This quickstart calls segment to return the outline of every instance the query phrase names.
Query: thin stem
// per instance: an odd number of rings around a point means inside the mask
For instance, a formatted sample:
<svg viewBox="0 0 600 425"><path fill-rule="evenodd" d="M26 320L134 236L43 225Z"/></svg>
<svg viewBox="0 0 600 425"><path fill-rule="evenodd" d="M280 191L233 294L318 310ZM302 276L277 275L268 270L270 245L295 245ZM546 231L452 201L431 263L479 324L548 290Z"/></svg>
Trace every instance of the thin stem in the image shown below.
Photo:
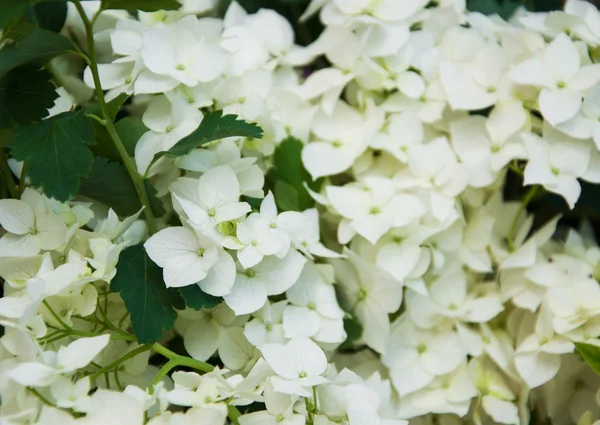
<svg viewBox="0 0 600 425"><path fill-rule="evenodd" d="M209 372L215 369L213 366L207 363L184 356L182 356L170 350L158 343L151 344L151 349L155 352L162 355L167 358L171 360L177 360L178 365L185 366L198 370L205 372Z"/></svg>
<svg viewBox="0 0 600 425"><path fill-rule="evenodd" d="M514 162L508 164L508 168L510 169L517 174L521 176L523 176L524 175L523 170L519 168L517 164Z"/></svg>
<svg viewBox="0 0 600 425"><path fill-rule="evenodd" d="M27 390L42 402L44 405L52 407L56 407L54 405L43 396L35 389L30 387L28 387Z"/></svg>
<svg viewBox="0 0 600 425"><path fill-rule="evenodd" d="M106 366L96 371L89 375L91 382L94 382L96 378L106 373L108 373L119 366L119 365L132 358L142 353L151 349L151 346L147 345L143 345L128 353Z"/></svg>
<svg viewBox="0 0 600 425"><path fill-rule="evenodd" d="M67 325L62 319L52 308L46 300L41 301L47 309L60 325L61 326L65 329L69 331L73 331L70 326Z"/></svg>
<svg viewBox="0 0 600 425"><path fill-rule="evenodd" d="M535 196L541 186L535 185L528 190L522 201L519 209L514 219L513 220L508 238L508 248L509 252L513 252L515 248L514 244L514 240L517 230L519 222L528 205Z"/></svg>
<svg viewBox="0 0 600 425"><path fill-rule="evenodd" d="M5 149L0 149L0 173L2 174L3 178L12 198L19 199L19 191L13 179L12 174L8 165Z"/></svg>
<svg viewBox="0 0 600 425"><path fill-rule="evenodd" d="M89 20L81 4L80 0L72 0L84 24L86 31L86 36L90 70L92 74L98 101L104 119L102 123L106 128L117 149L135 187L139 198L144 207L144 213L148 226L150 234L156 233L157 229L156 221L153 215L145 188L144 183L126 149L121 140L108 111L101 84L98 68L95 48L93 34L93 22Z"/></svg>
<svg viewBox="0 0 600 425"><path fill-rule="evenodd" d="M153 380L149 388L149 393L152 394L156 385L167 375L169 371L176 367L180 365L178 359L171 359L161 368Z"/></svg>
<svg viewBox="0 0 600 425"><path fill-rule="evenodd" d="M227 407L228 413L228 417L234 425L239 425L239 417L242 415L236 407L232 405L228 405Z"/></svg>

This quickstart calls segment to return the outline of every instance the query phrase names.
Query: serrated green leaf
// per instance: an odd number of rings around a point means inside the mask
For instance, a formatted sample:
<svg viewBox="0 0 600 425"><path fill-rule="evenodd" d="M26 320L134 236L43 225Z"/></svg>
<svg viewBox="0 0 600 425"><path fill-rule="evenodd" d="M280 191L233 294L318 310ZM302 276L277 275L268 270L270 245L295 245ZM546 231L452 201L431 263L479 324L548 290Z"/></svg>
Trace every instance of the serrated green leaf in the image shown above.
<svg viewBox="0 0 600 425"><path fill-rule="evenodd" d="M90 146L94 144L94 137L92 125L84 115L82 110L77 112L66 112L36 124L19 127L14 131L10 146L12 155L19 160L28 160L28 166L27 173L33 186L43 188L45 194L62 202L66 201L77 193L81 178L87 177L92 167L93 158Z"/></svg>
<svg viewBox="0 0 600 425"><path fill-rule="evenodd" d="M51 73L34 65L27 65L13 70L0 79L0 128L11 128L14 122L21 124L26 124L40 120L48 115L47 109L54 105L54 100L58 97L54 85L51 81L52 77Z"/></svg>
<svg viewBox="0 0 600 425"><path fill-rule="evenodd" d="M274 191L275 199L278 207L280 211L300 211L299 197L298 192L294 186L288 183L283 180L278 180L275 182Z"/></svg>
<svg viewBox="0 0 600 425"><path fill-rule="evenodd" d="M203 308L209 309L215 307L222 301L222 297L215 297L208 294L202 291L198 285L190 285L188 286L179 288L179 292L181 296L185 302L185 305L196 310L199 310Z"/></svg>
<svg viewBox="0 0 600 425"><path fill-rule="evenodd" d="M4 75L11 70L23 65L31 62L42 63L51 59L56 56L69 51L75 51L76 49L66 37L51 31L37 28L24 36L22 40L15 45L8 46L0 50L0 76Z"/></svg>
<svg viewBox="0 0 600 425"><path fill-rule="evenodd" d="M201 123L197 129L188 136L176 143L172 148L167 151L162 151L157 153L148 167L148 169L159 159L163 156L175 157L185 155L189 153L193 150L209 142L229 137L262 138L262 130L256 123L249 123L242 120L238 120L236 115L223 115L223 110L218 110L205 115Z"/></svg>
<svg viewBox="0 0 600 425"><path fill-rule="evenodd" d="M600 375L600 347L594 345L583 343L576 343L575 345L578 353L581 355L586 362L596 373L596 374Z"/></svg>
<svg viewBox="0 0 600 425"><path fill-rule="evenodd" d="M303 145L301 141L291 136L280 143L277 147L274 154L273 167L268 174L268 178L274 186L276 193L275 199L279 196L287 198L285 205L277 205L283 210L287 210L293 206L295 202L292 198L297 197L297 206L294 210L301 211L314 206L314 201L309 194L304 185L305 183L313 190L318 191L322 184L322 178L314 182L310 175L303 166L301 156ZM278 182L285 182L288 186L284 185ZM290 187L294 189L296 194L291 191Z"/></svg>
<svg viewBox="0 0 600 425"><path fill-rule="evenodd" d="M66 1L60 0L55 1L50 1L38 3L29 8L26 13L27 19L33 23L37 24L40 28L52 31L57 33L60 32L64 25L67 15L67 5Z"/></svg>
<svg viewBox="0 0 600 425"><path fill-rule="evenodd" d="M345 318L343 322L344 322L344 329L347 335L346 339L340 346L341 349L348 349L352 347L354 343L362 337L363 331L363 327L361 323L355 318Z"/></svg>
<svg viewBox="0 0 600 425"><path fill-rule="evenodd" d="M148 12L152 12L160 10L178 10L182 4L175 0L102 0L102 9L138 10Z"/></svg>
<svg viewBox="0 0 600 425"><path fill-rule="evenodd" d="M120 293L130 314L133 330L140 343L154 343L162 337L164 331L172 329L176 318L175 308L180 309L184 308L183 302L177 291L166 287L162 277L162 269L150 260L141 244L128 248L122 252L116 267L117 273L111 283L111 291Z"/></svg>
<svg viewBox="0 0 600 425"><path fill-rule="evenodd" d="M127 216L135 214L142 207L138 197L135 187L126 169L121 163L115 162L109 162L106 158L96 157L88 177L81 182L79 194L97 201L113 209L118 215Z"/></svg>

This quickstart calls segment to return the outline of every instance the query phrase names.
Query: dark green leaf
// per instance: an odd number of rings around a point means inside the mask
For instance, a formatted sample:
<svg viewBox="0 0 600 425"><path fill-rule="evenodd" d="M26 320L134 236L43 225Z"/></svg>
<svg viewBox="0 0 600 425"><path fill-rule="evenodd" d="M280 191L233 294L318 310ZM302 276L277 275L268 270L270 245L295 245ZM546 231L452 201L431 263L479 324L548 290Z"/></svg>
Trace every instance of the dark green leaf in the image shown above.
<svg viewBox="0 0 600 425"><path fill-rule="evenodd" d="M600 347L594 345L583 343L576 343L577 352L581 355L586 362L596 373L596 374L600 375Z"/></svg>
<svg viewBox="0 0 600 425"><path fill-rule="evenodd" d="M251 138L262 138L262 129L254 123L248 123L242 120L238 120L236 115L227 115L223 116L223 111L219 110L211 112L204 117L199 127L192 133L175 144L172 148L167 151L158 152L154 157L149 167L164 155L173 157L186 155L193 150L209 142L233 136Z"/></svg>
<svg viewBox="0 0 600 425"><path fill-rule="evenodd" d="M162 217L166 212L163 205L161 200L156 196L157 192L154 187L147 178L144 182L144 186L149 200L150 206L155 217Z"/></svg>
<svg viewBox="0 0 600 425"><path fill-rule="evenodd" d="M179 292L185 302L185 305L196 310L199 310L203 308L209 309L215 307L222 301L222 297L215 297L208 294L202 291L198 285L191 285L179 288Z"/></svg>
<svg viewBox="0 0 600 425"><path fill-rule="evenodd" d="M118 121L115 125L116 130L120 137L122 142L130 156L134 156L135 148L136 144L143 134L147 132L148 128L138 119L131 117L127 117Z"/></svg>
<svg viewBox="0 0 600 425"><path fill-rule="evenodd" d="M274 156L273 168L269 172L268 179L275 185L276 197L280 196L288 198L283 206L278 204L283 211L295 204L294 197L297 197L297 205L296 210L301 211L314 206L314 201L309 194L304 185L306 183L312 190L319 190L322 183L322 178L314 182L311 177L302 164L301 153L303 146L302 141L290 136L282 142L275 151ZM295 189L296 195L290 190L290 186ZM287 183L287 186L279 183L281 181Z"/></svg>
<svg viewBox="0 0 600 425"><path fill-rule="evenodd" d="M35 65L27 65L13 70L0 79L0 128L10 128L14 122L21 124L26 124L40 120L48 115L47 109L52 107L57 96L54 85L51 81L52 77L51 73L42 69Z"/></svg>
<svg viewBox="0 0 600 425"><path fill-rule="evenodd" d="M288 183L283 180L278 180L275 182L274 191L275 199L278 207L280 211L299 211L300 209L298 192L294 186Z"/></svg>
<svg viewBox="0 0 600 425"><path fill-rule="evenodd" d="M352 348L353 344L362 337L363 331L363 327L361 323L355 318L344 318L344 330L346 331L347 337L345 341L341 344L340 349L347 349Z"/></svg>
<svg viewBox="0 0 600 425"><path fill-rule="evenodd" d="M140 343L154 343L162 337L163 331L172 329L176 318L175 308L184 308L183 303L176 290L166 288L162 275L162 269L150 260L141 244L125 249L121 254L117 266L117 273L111 283L111 290L120 293L130 314L133 330Z"/></svg>
<svg viewBox="0 0 600 425"><path fill-rule="evenodd" d="M58 200L64 202L77 193L81 178L87 177L93 162L93 157L89 147L94 144L94 137L92 125L81 110L77 112L66 112L36 124L19 127L15 130L10 146L12 155L19 160L27 160L29 165L27 174L30 178L33 186L43 188L45 194Z"/></svg>
<svg viewBox="0 0 600 425"><path fill-rule="evenodd" d="M11 70L30 62L42 63L56 56L66 52L76 50L72 44L66 37L48 30L40 29L36 29L25 35L25 37L15 45L11 45L0 50L0 76L4 75Z"/></svg>
<svg viewBox="0 0 600 425"><path fill-rule="evenodd" d="M22 16L29 4L29 0L3 0L0 4L0 29L4 29L10 26L10 24L15 22Z"/></svg>
<svg viewBox="0 0 600 425"><path fill-rule="evenodd" d="M149 130L145 126L139 119L131 117L125 117L115 123L115 127L125 148L130 156L134 156L135 146L142 135ZM109 159L121 161L121 157L105 127L96 121L92 121L94 128L96 145L93 149L94 155L105 157Z"/></svg>
<svg viewBox="0 0 600 425"><path fill-rule="evenodd" d="M102 0L102 9L140 10L147 12L152 12L160 10L178 10L182 5L176 0Z"/></svg>
<svg viewBox="0 0 600 425"><path fill-rule="evenodd" d="M473 0L469 2L468 8L471 12L479 12L486 15L497 14L504 19L509 19L516 10L521 4L519 1L511 0L505 0L501 1L495 0Z"/></svg>
<svg viewBox="0 0 600 425"><path fill-rule="evenodd" d="M31 23L24 19L22 19L14 26L9 29L7 33L6 38L14 41L20 41L28 34L32 32L38 28L37 26Z"/></svg>
<svg viewBox="0 0 600 425"><path fill-rule="evenodd" d="M107 103L107 111L110 118L114 122L121 107L130 96L126 93L122 93Z"/></svg>
<svg viewBox="0 0 600 425"><path fill-rule="evenodd" d="M36 24L41 28L52 31L57 33L60 32L64 25L67 14L67 2L58 0L56 1L51 1L38 3L28 9L26 16L31 22Z"/></svg>
<svg viewBox="0 0 600 425"><path fill-rule="evenodd" d="M79 192L79 194L95 200L113 209L118 215L127 216L135 214L141 207L141 206L136 190L127 171L123 165L117 162L109 162L106 158L96 157L91 170L87 179L82 180Z"/></svg>

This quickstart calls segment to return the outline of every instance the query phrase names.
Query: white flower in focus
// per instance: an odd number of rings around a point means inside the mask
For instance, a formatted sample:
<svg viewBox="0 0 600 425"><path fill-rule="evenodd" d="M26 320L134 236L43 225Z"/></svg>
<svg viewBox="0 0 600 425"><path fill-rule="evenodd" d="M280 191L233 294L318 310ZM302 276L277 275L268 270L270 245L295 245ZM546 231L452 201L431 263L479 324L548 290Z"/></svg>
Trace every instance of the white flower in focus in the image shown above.
<svg viewBox="0 0 600 425"><path fill-rule="evenodd" d="M0 224L7 232L0 240L0 257L29 257L37 254L42 250L52 250L58 248L66 242L67 230L65 223L60 217L49 212L46 207L44 197L32 189L28 188L22 193L21 200L11 199L0 200Z"/></svg>
<svg viewBox="0 0 600 425"><path fill-rule="evenodd" d="M225 303L238 315L251 313L260 309L264 304L268 296L281 294L290 288L297 280L306 262L305 258L295 250L291 249L284 258L280 259L274 256L267 257L254 267L247 269L239 268L235 278L235 283L229 294L224 296Z"/></svg>
<svg viewBox="0 0 600 425"><path fill-rule="evenodd" d="M279 344L267 344L260 347L260 351L267 363L277 375L271 378L272 385L275 391L286 394L312 397L311 387L328 381L322 376L327 368L327 359L324 352L313 342L309 339L304 337L296 337L285 345Z"/></svg>
<svg viewBox="0 0 600 425"><path fill-rule="evenodd" d="M295 397L277 392L273 388L271 380L267 380L264 389L264 394L266 410L245 414L239 418L240 425L304 425L307 419L302 415L295 413L293 407Z"/></svg>
<svg viewBox="0 0 600 425"><path fill-rule="evenodd" d="M553 126L564 123L574 117L580 110L582 103L582 94L600 81L600 65L582 65L582 57L575 44L566 34L561 33L548 45L541 56L526 60L512 69L510 75L516 83L542 87L539 97L539 105L544 118Z"/></svg>
<svg viewBox="0 0 600 425"><path fill-rule="evenodd" d="M205 292L214 296L222 296L228 294L233 285L235 276L235 263L229 254L219 245L209 238L186 227L169 227L158 232L145 242L144 246L150 258L158 265L163 268L163 276L167 287L182 287L196 284Z"/></svg>

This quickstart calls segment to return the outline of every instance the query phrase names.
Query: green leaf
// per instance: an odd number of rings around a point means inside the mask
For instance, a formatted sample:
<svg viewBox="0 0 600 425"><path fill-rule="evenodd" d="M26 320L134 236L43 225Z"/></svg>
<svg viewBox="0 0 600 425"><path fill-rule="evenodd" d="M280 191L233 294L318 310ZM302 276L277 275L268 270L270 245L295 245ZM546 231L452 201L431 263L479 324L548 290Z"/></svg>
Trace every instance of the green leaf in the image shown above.
<svg viewBox="0 0 600 425"><path fill-rule="evenodd" d="M304 185L305 183L313 190L317 191L320 189L323 179L313 180L302 164L301 153L303 146L302 142L294 137L290 136L280 143L274 154L273 168L269 172L268 179L274 184L275 198L282 197L286 200L282 206L278 200L278 206L284 211L294 208L294 210L301 211L314 206L314 201ZM284 181L287 185L280 183ZM295 199L297 196L297 207ZM291 188L295 190L295 195Z"/></svg>
<svg viewBox="0 0 600 425"><path fill-rule="evenodd" d="M14 122L21 124L27 124L40 120L48 115L47 109L54 105L54 100L58 97L54 85L51 81L52 77L51 73L34 65L27 65L13 70L0 79L0 128L11 128Z"/></svg>
<svg viewBox="0 0 600 425"><path fill-rule="evenodd" d="M280 211L300 211L299 196L298 192L292 184L288 183L283 180L278 180L275 182L274 191L275 199L278 207Z"/></svg>
<svg viewBox="0 0 600 425"><path fill-rule="evenodd" d="M577 351L583 358L586 362L596 373L596 374L600 375L600 347L594 345L583 343L575 343Z"/></svg>
<svg viewBox="0 0 600 425"><path fill-rule="evenodd" d="M32 23L36 24L41 28L52 31L57 33L60 32L64 25L67 15L67 5L66 1L58 0L56 1L49 1L36 4L27 11L26 16Z"/></svg>
<svg viewBox="0 0 600 425"><path fill-rule="evenodd" d="M341 349L347 349L352 348L353 344L362 337L363 331L363 327L361 323L355 318L345 318L343 322L344 322L344 330L346 331L347 337L346 339L340 346Z"/></svg>
<svg viewBox="0 0 600 425"><path fill-rule="evenodd" d="M120 137L122 142L130 156L134 156L135 148L136 144L143 134L147 132L148 128L138 119L131 117L127 117L118 121L115 125L116 130Z"/></svg>
<svg viewBox="0 0 600 425"><path fill-rule="evenodd" d="M115 98L110 101L106 103L108 114L112 121L114 122L120 109L125 102L129 96L127 93L121 93Z"/></svg>
<svg viewBox="0 0 600 425"><path fill-rule="evenodd" d="M11 70L30 62L42 63L56 56L69 51L75 51L76 49L66 37L48 30L40 29L36 29L25 35L22 40L15 45L8 46L0 50L0 76L4 75Z"/></svg>
<svg viewBox="0 0 600 425"><path fill-rule="evenodd" d="M96 157L91 170L87 179L81 181L81 185L79 190L79 194L97 201L113 209L118 215L127 216L135 214L141 207L141 206L135 187L126 169L121 163L115 162L109 162L106 158Z"/></svg>
<svg viewBox="0 0 600 425"><path fill-rule="evenodd" d="M138 211L141 207L141 203L134 185L125 167L119 162L113 162L101 157L96 157L88 177L81 182L79 194L97 201L113 209L119 215L125 216L132 215ZM144 184L154 216L163 216L166 212L162 203L156 196L156 191L147 179Z"/></svg>
<svg viewBox="0 0 600 425"><path fill-rule="evenodd" d="M198 285L190 285L188 286L179 288L179 292L181 296L185 301L185 305L196 310L199 310L203 308L209 309L215 307L222 301L222 297L215 297L208 294L202 291Z"/></svg>
<svg viewBox="0 0 600 425"><path fill-rule="evenodd" d="M145 126L139 119L132 117L125 117L115 123L115 128L120 137L123 144L130 156L134 157L135 146L143 134L149 130ZM95 135L96 145L93 149L94 155L105 157L111 159L120 161L121 157L105 127L96 121L93 121Z"/></svg>
<svg viewBox="0 0 600 425"><path fill-rule="evenodd" d="M511 0L504 0L500 1L496 0L473 0L469 2L468 7L469 11L482 13L488 15L497 14L504 19L509 19L516 10L521 4L519 1Z"/></svg>
<svg viewBox="0 0 600 425"><path fill-rule="evenodd" d="M111 283L111 290L120 293L130 314L133 330L140 343L154 343L162 337L163 331L172 329L176 318L175 308L180 309L184 308L183 302L177 291L166 287L162 277L162 269L150 260L141 244L125 249L121 254L117 266L117 273Z"/></svg>
<svg viewBox="0 0 600 425"><path fill-rule="evenodd" d="M29 0L3 0L0 5L0 29L4 29L21 17L25 11L29 4Z"/></svg>
<svg viewBox="0 0 600 425"><path fill-rule="evenodd" d="M6 39L9 39L15 41L20 41L28 34L32 32L38 28L37 26L31 23L24 19L22 19L15 25L10 27L6 35Z"/></svg>
<svg viewBox="0 0 600 425"><path fill-rule="evenodd" d="M102 9L138 10L146 12L152 12L160 10L178 10L182 4L175 0L102 0Z"/></svg>
<svg viewBox="0 0 600 425"><path fill-rule="evenodd" d="M148 198L154 217L161 217L165 215L166 211L161 200L156 196L157 192L150 180L146 179L144 181L144 187L148 196Z"/></svg>
<svg viewBox="0 0 600 425"><path fill-rule="evenodd" d="M12 155L19 160L27 160L29 165L27 173L33 186L43 188L45 194L62 202L66 201L77 193L81 178L87 177L91 169L93 161L92 153L89 147L94 144L93 127L81 110L77 112L66 112L36 124L19 127L15 130L10 145Z"/></svg>
<svg viewBox="0 0 600 425"><path fill-rule="evenodd" d="M167 151L158 152L154 157L148 168L164 155L171 157L182 156L203 145L212 141L234 136L252 138L262 138L262 130L256 123L249 123L242 120L238 120L236 115L223 115L223 110L218 110L205 115L199 127L192 133L175 144L172 148Z"/></svg>

